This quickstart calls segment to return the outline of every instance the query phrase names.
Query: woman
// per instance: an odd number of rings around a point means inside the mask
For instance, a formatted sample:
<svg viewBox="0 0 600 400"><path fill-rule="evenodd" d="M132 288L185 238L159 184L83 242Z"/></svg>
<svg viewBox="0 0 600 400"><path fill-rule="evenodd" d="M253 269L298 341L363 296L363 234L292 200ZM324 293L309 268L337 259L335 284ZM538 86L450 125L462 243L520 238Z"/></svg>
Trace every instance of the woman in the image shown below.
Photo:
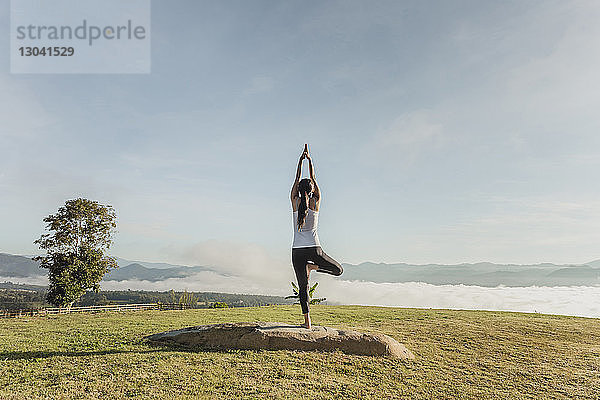
<svg viewBox="0 0 600 400"><path fill-rule="evenodd" d="M311 158L308 152L308 147L305 143L304 150L299 160L295 180L291 192L291 200L293 212L294 234L292 249L292 261L299 287L299 300L305 320L301 326L311 330L311 323L308 304L308 279L311 271L323 272L338 276L342 274L343 270L340 264L322 251L317 233L319 209L321 198L321 194L315 179L314 170ZM304 158L308 159L310 177L300 180L302 164Z"/></svg>

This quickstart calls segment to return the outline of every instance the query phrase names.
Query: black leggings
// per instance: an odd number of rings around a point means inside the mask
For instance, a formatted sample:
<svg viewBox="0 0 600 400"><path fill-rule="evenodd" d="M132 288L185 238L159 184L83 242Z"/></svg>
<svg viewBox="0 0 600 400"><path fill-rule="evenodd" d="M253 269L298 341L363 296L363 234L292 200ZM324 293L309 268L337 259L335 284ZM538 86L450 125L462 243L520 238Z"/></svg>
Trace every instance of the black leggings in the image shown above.
<svg viewBox="0 0 600 400"><path fill-rule="evenodd" d="M308 279L306 267L309 261L313 263L318 267L317 272L322 272L337 276L343 273L343 267L336 261L325 253L320 246L313 247L292 248L292 261L298 283L299 291L299 301L302 309L302 313L305 314L309 312L308 301Z"/></svg>

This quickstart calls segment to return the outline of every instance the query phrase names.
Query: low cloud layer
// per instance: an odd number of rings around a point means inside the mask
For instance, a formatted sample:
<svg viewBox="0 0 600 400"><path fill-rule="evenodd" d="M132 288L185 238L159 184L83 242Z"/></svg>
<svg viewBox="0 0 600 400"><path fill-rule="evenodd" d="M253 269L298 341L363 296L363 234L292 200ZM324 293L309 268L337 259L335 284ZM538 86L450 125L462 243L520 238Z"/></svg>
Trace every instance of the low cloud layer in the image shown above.
<svg viewBox="0 0 600 400"><path fill-rule="evenodd" d="M420 282L396 283L382 283L347 281L319 274L313 273L310 280L320 283L316 294L320 297L326 297L331 304L345 304L429 308L468 309L532 312L593 317L600 318L600 287L497 287L493 288L462 285L433 285ZM207 291L250 294L283 295L291 294L290 281L295 279L289 272L286 279L264 281L238 276L227 276L212 272L206 271L185 279L172 279L156 282L134 280L102 282L102 290L128 290L165 291L173 289L177 291ZM0 277L0 281L8 281L32 284L48 284L45 278L6 278ZM286 275L284 270L279 273Z"/></svg>
<svg viewBox="0 0 600 400"><path fill-rule="evenodd" d="M593 317L600 317L600 287L497 287L491 288L478 286L456 285L435 285L419 282L394 283L351 282L325 277L320 279L319 295L325 296L331 301L343 304L351 304L430 308L469 309L532 312Z"/></svg>
<svg viewBox="0 0 600 400"><path fill-rule="evenodd" d="M21 284L38 285L45 286L49 284L47 277L43 276L29 277L4 277L0 276L0 282L9 282Z"/></svg>
<svg viewBox="0 0 600 400"><path fill-rule="evenodd" d="M288 295L291 290L285 290L282 285L266 284L260 281L237 276L226 276L210 271L206 271L186 278L173 278L161 281L153 282L142 280L112 281L103 281L100 287L104 290L124 290L167 291L172 289L178 291L203 291L245 294L282 295Z"/></svg>
<svg viewBox="0 0 600 400"><path fill-rule="evenodd" d="M462 285L435 285L419 282L397 283L382 283L346 281L313 273L313 281L320 283L316 295L326 297L330 303L425 308L472 309L529 312L595 317L600 317L600 287L497 287L493 288ZM235 293L282 295L291 294L291 287L288 280L267 284L239 277L227 277L210 272L206 272L187 279L171 279L160 282L134 281L106 282L101 286L106 290L122 290L126 289L149 290L162 290L217 291Z"/></svg>

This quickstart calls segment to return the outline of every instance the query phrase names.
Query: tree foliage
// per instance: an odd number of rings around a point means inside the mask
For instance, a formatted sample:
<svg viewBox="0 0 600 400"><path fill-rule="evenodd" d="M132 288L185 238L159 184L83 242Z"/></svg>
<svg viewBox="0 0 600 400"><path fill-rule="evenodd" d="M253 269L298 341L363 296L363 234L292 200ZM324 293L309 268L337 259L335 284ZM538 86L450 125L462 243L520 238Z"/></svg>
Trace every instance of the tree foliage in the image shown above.
<svg viewBox="0 0 600 400"><path fill-rule="evenodd" d="M161 292L155 291L142 291L127 290L123 291L103 291L96 293L92 291L87 291L76 304L81 305L125 304L144 303L161 303L180 304L180 299L182 304L186 304L193 308L208 308L216 302L221 302L226 303L231 307L253 307L276 304L291 304L292 302L279 296L237 294L209 292L186 292L165 291ZM193 295L194 301L186 302L186 298L191 299Z"/></svg>
<svg viewBox="0 0 600 400"><path fill-rule="evenodd" d="M182 293L178 295L172 288L169 292L169 303L174 304L183 304L188 306L192 308L197 305L198 301L195 294L186 290Z"/></svg>
<svg viewBox="0 0 600 400"><path fill-rule="evenodd" d="M111 237L116 228L116 214L112 206L100 204L96 201L80 198L66 201L65 205L59 208L56 214L50 215L43 220L49 233L42 234L40 238L34 242L42 249L46 251L46 255L34 258L41 263L40 267L49 269L48 277L50 282L47 298L49 303L59 306L70 306L76 301L88 290L93 290L97 292L100 288L100 282L105 274L117 266L116 260L106 254L112 243Z"/></svg>

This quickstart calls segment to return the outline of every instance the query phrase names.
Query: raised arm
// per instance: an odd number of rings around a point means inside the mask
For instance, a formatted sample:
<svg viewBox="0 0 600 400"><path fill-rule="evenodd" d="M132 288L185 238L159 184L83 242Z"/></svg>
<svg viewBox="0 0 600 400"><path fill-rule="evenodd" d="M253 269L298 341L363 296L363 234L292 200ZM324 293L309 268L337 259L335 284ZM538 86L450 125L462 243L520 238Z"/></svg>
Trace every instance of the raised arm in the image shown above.
<svg viewBox="0 0 600 400"><path fill-rule="evenodd" d="M293 184L290 197L293 204L294 199L299 196L298 195L298 186L301 175L302 162L303 160L306 156L305 152L303 152L298 162L297 170L294 183Z"/></svg>
<svg viewBox="0 0 600 400"><path fill-rule="evenodd" d="M319 202L321 198L321 195L320 190L316 181L313 164L311 158L308 154L306 157L308 159L309 165L309 170L310 178L312 181L314 189L313 192L313 199L314 197L317 202Z"/></svg>

